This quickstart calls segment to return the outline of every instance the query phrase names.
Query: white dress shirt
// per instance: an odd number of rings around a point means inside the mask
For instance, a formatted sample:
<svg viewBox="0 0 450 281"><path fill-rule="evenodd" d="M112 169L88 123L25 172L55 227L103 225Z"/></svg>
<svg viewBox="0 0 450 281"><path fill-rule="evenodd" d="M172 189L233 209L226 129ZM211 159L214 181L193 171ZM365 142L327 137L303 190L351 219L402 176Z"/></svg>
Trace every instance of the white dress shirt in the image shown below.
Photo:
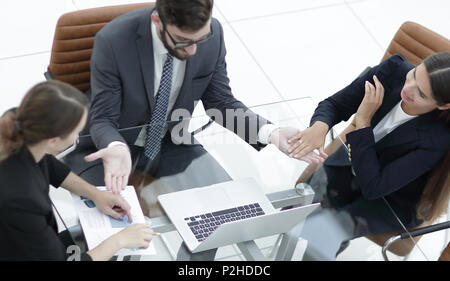
<svg viewBox="0 0 450 281"><path fill-rule="evenodd" d="M167 57L168 52L160 39L157 34L156 25L151 21L152 35L153 48L154 60L154 95L156 99L161 79L164 64ZM172 83L166 116L166 120L178 97L184 78L186 66L186 61L182 61L174 57L173 60L173 64Z"/></svg>
<svg viewBox="0 0 450 281"><path fill-rule="evenodd" d="M401 100L389 113L385 115L383 119L377 124L373 130L376 143L399 126L408 121L418 116L409 115L405 113L401 106Z"/></svg>
<svg viewBox="0 0 450 281"><path fill-rule="evenodd" d="M151 21L152 38L154 61L154 90L155 102L156 100L156 96L158 92L164 64L167 57L168 52L161 40L157 34L156 25ZM166 115L166 120L168 120L168 116L178 97L184 78L186 66L186 61L182 61L174 57L173 62L172 84L168 104ZM258 141L264 144L267 144L271 132L278 127L272 124L267 124L262 126L258 133ZM144 146L147 134L146 128L143 128L140 133L135 143L136 146ZM124 145L124 143L117 141L109 143L108 147L116 144ZM167 128L163 129L167 131Z"/></svg>

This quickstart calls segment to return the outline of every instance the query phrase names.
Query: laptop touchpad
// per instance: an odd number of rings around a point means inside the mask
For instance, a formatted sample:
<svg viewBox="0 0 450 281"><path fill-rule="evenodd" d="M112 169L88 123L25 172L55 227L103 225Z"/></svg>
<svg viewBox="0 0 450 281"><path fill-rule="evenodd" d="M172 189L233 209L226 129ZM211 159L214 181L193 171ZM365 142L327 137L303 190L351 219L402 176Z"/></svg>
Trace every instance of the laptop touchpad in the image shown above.
<svg viewBox="0 0 450 281"><path fill-rule="evenodd" d="M224 190L220 188L212 188L208 190L203 190L199 192L196 194L198 198L203 206L207 211L224 209L232 207L232 201Z"/></svg>

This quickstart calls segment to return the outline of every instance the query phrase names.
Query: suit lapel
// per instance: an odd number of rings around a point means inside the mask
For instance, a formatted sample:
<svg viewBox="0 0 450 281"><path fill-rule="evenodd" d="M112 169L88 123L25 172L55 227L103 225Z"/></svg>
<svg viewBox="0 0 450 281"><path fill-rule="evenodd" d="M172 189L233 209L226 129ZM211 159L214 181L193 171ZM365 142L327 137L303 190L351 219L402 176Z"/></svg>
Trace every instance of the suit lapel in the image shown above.
<svg viewBox="0 0 450 281"><path fill-rule="evenodd" d="M141 18L137 31L138 35L138 39L136 41L137 49L140 60L141 71L143 80L145 84L145 87L149 104L150 112L152 112L154 108L155 104L154 91L154 63L153 46L151 32L151 20L150 16L153 10L154 9L150 9L150 12Z"/></svg>
<svg viewBox="0 0 450 281"><path fill-rule="evenodd" d="M404 123L380 140L376 145L377 150L380 149L384 149L384 148L416 141L419 139L418 131L427 131L431 130L432 126L435 122L437 112L436 110L419 116Z"/></svg>
<svg viewBox="0 0 450 281"><path fill-rule="evenodd" d="M189 58L186 62L186 66L185 73L182 85L180 89L179 94L176 100L174 105L171 110L170 114L168 116L169 120L174 109L179 108L183 108L187 109L189 106L189 91L194 72L196 65L195 58L197 57L194 55L193 57Z"/></svg>
<svg viewBox="0 0 450 281"><path fill-rule="evenodd" d="M408 121L397 128L380 140L376 145L377 151L384 148L413 142L419 140L419 136L418 131L428 131L432 130L434 124L438 114L437 110L421 115L413 119Z"/></svg>
<svg viewBox="0 0 450 281"><path fill-rule="evenodd" d="M376 143L376 150L379 151L387 147L396 146L418 140L417 125L419 121L420 117L417 117L404 123L388 134Z"/></svg>

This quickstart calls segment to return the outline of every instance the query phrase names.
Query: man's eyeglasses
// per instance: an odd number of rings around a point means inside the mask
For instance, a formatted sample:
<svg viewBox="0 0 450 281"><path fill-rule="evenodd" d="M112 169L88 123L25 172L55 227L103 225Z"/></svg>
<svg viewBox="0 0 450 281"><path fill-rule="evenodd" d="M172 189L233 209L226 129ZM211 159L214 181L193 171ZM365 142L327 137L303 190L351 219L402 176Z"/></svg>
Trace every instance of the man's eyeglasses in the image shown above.
<svg viewBox="0 0 450 281"><path fill-rule="evenodd" d="M209 33L204 37L201 39L193 41L194 40L186 41L181 41L183 42L176 41L168 31L165 24L160 17L163 27L163 31L168 35L174 46L174 48L179 49L185 48L190 46L196 44L196 45L201 44L209 40L213 35L213 30L211 26L210 30L210 33Z"/></svg>

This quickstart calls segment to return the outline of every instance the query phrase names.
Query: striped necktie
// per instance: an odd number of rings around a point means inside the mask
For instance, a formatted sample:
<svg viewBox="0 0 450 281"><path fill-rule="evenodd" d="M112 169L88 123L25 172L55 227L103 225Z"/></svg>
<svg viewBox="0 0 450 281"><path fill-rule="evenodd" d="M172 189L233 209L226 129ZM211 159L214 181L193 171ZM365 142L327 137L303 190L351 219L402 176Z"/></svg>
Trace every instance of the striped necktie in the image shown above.
<svg viewBox="0 0 450 281"><path fill-rule="evenodd" d="M145 156L152 160L157 156L160 150L163 131L165 123L166 115L171 88L172 81L173 63L173 56L167 53L167 57L163 67L162 75L158 91L156 96L156 100L155 107L152 113L152 115L147 131L147 135L144 152Z"/></svg>

